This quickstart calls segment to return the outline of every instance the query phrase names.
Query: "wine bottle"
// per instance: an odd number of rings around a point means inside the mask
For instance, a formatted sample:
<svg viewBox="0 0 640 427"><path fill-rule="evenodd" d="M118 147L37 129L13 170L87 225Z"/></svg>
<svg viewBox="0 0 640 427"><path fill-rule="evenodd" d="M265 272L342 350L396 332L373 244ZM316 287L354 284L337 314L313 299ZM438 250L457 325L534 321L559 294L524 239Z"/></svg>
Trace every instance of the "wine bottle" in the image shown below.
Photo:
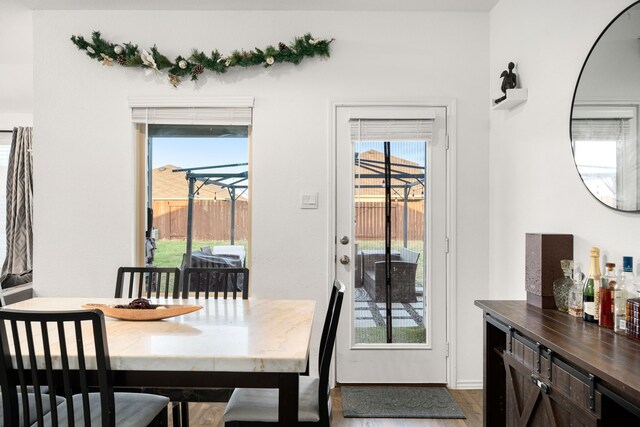
<svg viewBox="0 0 640 427"><path fill-rule="evenodd" d="M595 300L596 286L597 283L599 288L600 278L601 280L599 262L600 250L596 247L592 247L590 251L590 263L589 274L584 283L583 294L583 320L592 323L598 323L596 316Z"/></svg>
<svg viewBox="0 0 640 427"><path fill-rule="evenodd" d="M612 263L606 263L606 272L601 281L600 296L600 302L599 325L609 329L613 329L613 319L614 305L612 297L617 280L614 270L616 264Z"/></svg>

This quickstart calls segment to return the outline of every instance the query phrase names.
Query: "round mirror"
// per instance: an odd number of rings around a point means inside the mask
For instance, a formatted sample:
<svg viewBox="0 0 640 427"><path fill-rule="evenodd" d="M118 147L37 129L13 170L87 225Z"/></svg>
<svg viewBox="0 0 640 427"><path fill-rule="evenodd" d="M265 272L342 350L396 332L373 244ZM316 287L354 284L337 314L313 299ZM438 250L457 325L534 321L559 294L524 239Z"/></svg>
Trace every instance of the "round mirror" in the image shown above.
<svg viewBox="0 0 640 427"><path fill-rule="evenodd" d="M571 134L573 154L577 169L587 189L602 203L612 208L623 211L640 211L640 148L638 143L640 98L640 0L619 14L604 30L592 48L584 64L575 90L571 118Z"/></svg>

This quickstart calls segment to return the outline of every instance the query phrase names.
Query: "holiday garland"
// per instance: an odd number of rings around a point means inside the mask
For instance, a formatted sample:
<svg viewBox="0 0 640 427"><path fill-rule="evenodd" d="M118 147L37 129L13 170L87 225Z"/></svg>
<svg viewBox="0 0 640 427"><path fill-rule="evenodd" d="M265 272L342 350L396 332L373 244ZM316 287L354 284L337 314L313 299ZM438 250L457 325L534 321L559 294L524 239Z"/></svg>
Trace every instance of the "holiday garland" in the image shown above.
<svg viewBox="0 0 640 427"><path fill-rule="evenodd" d="M234 50L229 56L224 56L217 50L213 50L210 55L196 49L188 56L178 55L173 62L167 57L159 52L155 45L147 51L130 42L119 44L112 43L102 38L100 31L94 31L90 43L82 36L72 36L71 40L80 50L84 50L89 57L100 62L104 65L111 66L116 62L121 66L144 68L147 75L167 68L169 81L176 88L181 82L182 78L189 75L192 81L198 80L198 76L203 73L205 69L220 74L225 73L229 68L238 66L247 67L258 65L271 68L274 64L287 62L297 65L306 57L330 57L330 45L334 39L315 39L308 33L301 37L297 37L288 45L280 42L277 47L270 45L264 49L244 50Z"/></svg>

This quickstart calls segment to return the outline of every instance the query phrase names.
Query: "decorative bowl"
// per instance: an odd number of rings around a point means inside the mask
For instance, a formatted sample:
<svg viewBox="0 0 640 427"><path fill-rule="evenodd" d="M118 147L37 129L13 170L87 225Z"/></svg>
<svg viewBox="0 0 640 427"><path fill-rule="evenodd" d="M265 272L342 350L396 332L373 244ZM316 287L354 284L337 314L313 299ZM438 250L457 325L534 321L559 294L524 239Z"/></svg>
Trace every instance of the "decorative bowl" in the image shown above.
<svg viewBox="0 0 640 427"><path fill-rule="evenodd" d="M85 304L81 307L89 309L97 309L103 312L105 316L122 320L137 321L147 321L160 320L178 316L193 312L203 308L199 305L174 305L166 304L152 305L153 309L142 309L120 308L116 308L112 306L104 304Z"/></svg>

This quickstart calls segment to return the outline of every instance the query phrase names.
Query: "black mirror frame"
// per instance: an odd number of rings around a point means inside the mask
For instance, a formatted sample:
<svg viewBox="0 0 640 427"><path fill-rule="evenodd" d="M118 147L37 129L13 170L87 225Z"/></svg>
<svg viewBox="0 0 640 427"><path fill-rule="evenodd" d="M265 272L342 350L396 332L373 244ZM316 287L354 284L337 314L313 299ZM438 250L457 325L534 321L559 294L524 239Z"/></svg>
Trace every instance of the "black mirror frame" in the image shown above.
<svg viewBox="0 0 640 427"><path fill-rule="evenodd" d="M630 9L640 4L640 0L637 0L625 8L612 19L602 31L597 38L590 49L582 65L575 87L572 99L570 114L569 127L570 140L572 155L576 169L576 171L587 190L591 196L604 206L615 211L629 213L640 213L640 209L636 210L624 210L609 205L605 203L593 194L586 185L575 161L575 151L572 130L573 115L578 88L583 74L587 64L595 48L612 25L624 14Z"/></svg>

